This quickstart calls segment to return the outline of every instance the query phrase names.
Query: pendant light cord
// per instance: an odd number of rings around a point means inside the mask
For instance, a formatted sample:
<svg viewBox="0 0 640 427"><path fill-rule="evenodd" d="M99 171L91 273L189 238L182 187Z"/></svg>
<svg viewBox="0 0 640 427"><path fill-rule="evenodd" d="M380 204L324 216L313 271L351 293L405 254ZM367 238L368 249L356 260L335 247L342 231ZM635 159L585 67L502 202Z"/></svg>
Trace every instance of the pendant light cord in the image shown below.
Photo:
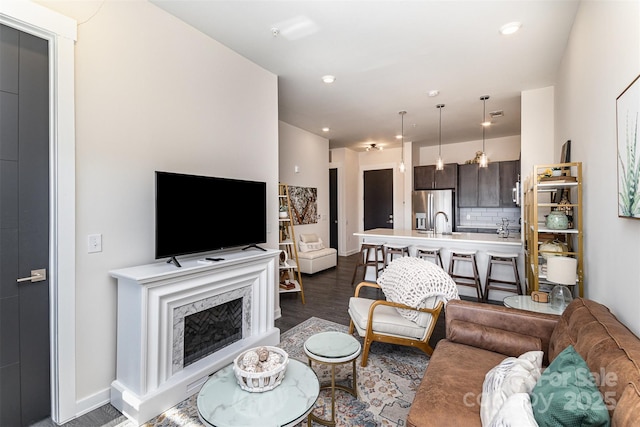
<svg viewBox="0 0 640 427"><path fill-rule="evenodd" d="M485 151L485 133L486 109L486 97L483 97L483 121L482 125L483 135L483 154Z"/></svg>
<svg viewBox="0 0 640 427"><path fill-rule="evenodd" d="M442 104L440 104L436 106L440 111L439 120L439 158L441 158L441 136L442 132L441 128L442 116L442 108L446 105Z"/></svg>
<svg viewBox="0 0 640 427"><path fill-rule="evenodd" d="M401 172L404 172L404 115L407 113L404 110L397 113L401 115L401 162L400 169L401 167Z"/></svg>

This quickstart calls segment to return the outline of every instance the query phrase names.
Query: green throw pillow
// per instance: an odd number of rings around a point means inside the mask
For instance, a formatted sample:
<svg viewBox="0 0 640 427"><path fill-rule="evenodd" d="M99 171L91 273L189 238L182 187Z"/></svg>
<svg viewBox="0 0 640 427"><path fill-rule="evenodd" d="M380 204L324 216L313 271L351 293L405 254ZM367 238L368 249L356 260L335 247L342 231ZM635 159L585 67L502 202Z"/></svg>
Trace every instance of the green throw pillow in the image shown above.
<svg viewBox="0 0 640 427"><path fill-rule="evenodd" d="M558 355L542 374L532 392L531 397L533 412L536 421L540 427L553 426L570 427L577 426L610 426L610 418L593 376L583 358L570 345Z"/></svg>

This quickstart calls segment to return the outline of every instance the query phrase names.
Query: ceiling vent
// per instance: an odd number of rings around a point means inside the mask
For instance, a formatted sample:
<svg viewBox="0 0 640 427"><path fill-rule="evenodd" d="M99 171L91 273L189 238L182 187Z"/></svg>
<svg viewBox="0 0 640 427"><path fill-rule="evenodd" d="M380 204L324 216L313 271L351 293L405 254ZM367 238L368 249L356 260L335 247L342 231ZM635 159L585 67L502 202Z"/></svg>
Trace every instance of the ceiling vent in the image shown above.
<svg viewBox="0 0 640 427"><path fill-rule="evenodd" d="M491 112L489 114L491 118L503 117L504 115L504 111L502 110L499 110Z"/></svg>

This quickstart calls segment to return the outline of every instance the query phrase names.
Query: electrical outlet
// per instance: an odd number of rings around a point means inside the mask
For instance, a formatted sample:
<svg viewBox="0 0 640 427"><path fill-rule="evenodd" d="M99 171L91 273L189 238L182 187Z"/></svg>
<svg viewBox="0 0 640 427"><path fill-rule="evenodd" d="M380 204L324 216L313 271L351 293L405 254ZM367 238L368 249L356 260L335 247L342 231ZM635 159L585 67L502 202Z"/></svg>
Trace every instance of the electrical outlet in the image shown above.
<svg viewBox="0 0 640 427"><path fill-rule="evenodd" d="M471 218L470 214L467 214L466 217L467 220L470 220Z"/></svg>
<svg viewBox="0 0 640 427"><path fill-rule="evenodd" d="M88 235L88 253L92 253L101 252L102 250L102 235L100 234L90 234L92 235Z"/></svg>

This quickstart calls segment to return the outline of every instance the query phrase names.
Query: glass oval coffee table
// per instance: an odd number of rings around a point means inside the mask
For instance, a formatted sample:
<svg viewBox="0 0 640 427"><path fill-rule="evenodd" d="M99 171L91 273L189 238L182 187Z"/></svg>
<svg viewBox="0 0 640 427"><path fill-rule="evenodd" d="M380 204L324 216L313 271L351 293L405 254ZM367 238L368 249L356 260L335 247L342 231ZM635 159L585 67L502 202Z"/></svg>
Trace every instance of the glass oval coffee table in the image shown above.
<svg viewBox="0 0 640 427"><path fill-rule="evenodd" d="M237 383L232 364L214 373L202 387L197 397L197 406L199 417L205 426L218 427L240 427L293 426L305 419L312 409L318 397L320 387L318 379L313 370L305 364L293 359L289 359L284 378L281 384L270 391L255 393L242 390Z"/></svg>

